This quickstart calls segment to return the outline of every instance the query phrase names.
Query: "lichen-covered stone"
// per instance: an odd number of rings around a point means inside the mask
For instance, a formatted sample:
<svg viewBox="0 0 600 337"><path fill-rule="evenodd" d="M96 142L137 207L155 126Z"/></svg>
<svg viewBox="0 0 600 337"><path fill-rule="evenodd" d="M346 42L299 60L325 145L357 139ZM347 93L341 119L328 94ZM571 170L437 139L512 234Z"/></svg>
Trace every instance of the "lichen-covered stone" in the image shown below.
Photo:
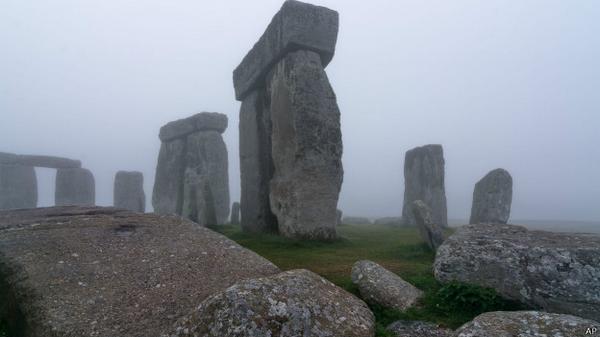
<svg viewBox="0 0 600 337"><path fill-rule="evenodd" d="M121 209L94 207L54 207L0 212L0 300L8 297L9 301L0 301L0 311L8 309L9 317L23 318L25 336L71 337L79 336L117 337L121 336L134 337L159 336L170 331L178 318L188 313L206 298L244 279L272 275L279 272L277 267L265 259L219 234L181 217L135 213ZM10 320L8 324L19 324L19 320Z"/></svg>
<svg viewBox="0 0 600 337"><path fill-rule="evenodd" d="M507 298L520 301L532 307L551 312L570 314L596 320L600 317L600 249L600 236L587 234L556 233L540 231L530 231L520 226L501 224L478 224L462 226L438 248L434 264L435 278L442 282L448 282L454 280L493 288Z"/></svg>
<svg viewBox="0 0 600 337"><path fill-rule="evenodd" d="M338 30L338 13L327 8L297 1L285 1L281 8L273 18L266 30L258 41L243 59L241 63L233 72L233 77L236 99L241 101L253 90L258 87L264 86L265 75L270 71L271 67L288 53L297 50L310 50L316 52L320 57L323 68L327 65L332 58L335 50Z"/></svg>
<svg viewBox="0 0 600 337"><path fill-rule="evenodd" d="M95 182L93 174L90 170L83 168L66 168L64 169L58 169L56 173L55 188L55 205L59 206L80 205L91 206L95 204Z"/></svg>
<svg viewBox="0 0 600 337"><path fill-rule="evenodd" d="M143 175L141 172L133 171L118 171L115 176L113 194L115 207L143 213L145 210L145 201L146 203L145 194L143 188Z"/></svg>
<svg viewBox="0 0 600 337"><path fill-rule="evenodd" d="M202 337L368 337L374 336L374 316L364 302L319 276L307 270L292 270L268 277L242 281L202 302L194 311L180 320L171 333L171 337L187 336Z"/></svg>
<svg viewBox="0 0 600 337"><path fill-rule="evenodd" d="M490 312L479 315L472 321L467 323L457 330L455 334L456 337L485 337L489 336L500 337L548 337L593 336L592 331L596 333L600 330L600 323L569 315L564 315L533 311L517 311L515 312Z"/></svg>
<svg viewBox="0 0 600 337"><path fill-rule="evenodd" d="M162 214L181 214L183 198L183 174L185 167L186 139L174 139L174 140L163 142L160 149L156 171L152 197L152 202L155 213Z"/></svg>
<svg viewBox="0 0 600 337"><path fill-rule="evenodd" d="M3 164L0 164L0 209L36 208L37 204L38 196L36 174L34 168L30 166Z"/></svg>
<svg viewBox="0 0 600 337"><path fill-rule="evenodd" d="M394 337L453 337L453 330L443 328L436 324L420 321L410 321L400 320L392 323L385 329L392 333ZM480 336L483 337L488 337L486 336Z"/></svg>
<svg viewBox="0 0 600 337"><path fill-rule="evenodd" d="M447 227L447 206L446 202L444 174L445 174L443 150L441 145L425 145L427 146L418 147L406 152L404 169L405 185L404 201L402 214L403 222L408 225L416 225L416 221L412 209L412 203L416 200L421 200L427 204L432 210L433 221L443 227Z"/></svg>
<svg viewBox="0 0 600 337"><path fill-rule="evenodd" d="M423 294L423 292L404 280L399 276L386 269L374 262L366 260L362 260L355 263L352 269L351 277L352 281L358 288L362 297L367 303L379 305L388 308L399 310L405 310L416 304L419 299Z"/></svg>
<svg viewBox="0 0 600 337"><path fill-rule="evenodd" d="M511 205L512 201L512 189L513 181L511 176L505 169L497 169L490 172L478 182L476 184L474 188L470 224L485 223L499 223L503 224L507 223L510 216Z"/></svg>
<svg viewBox="0 0 600 337"><path fill-rule="evenodd" d="M271 94L272 146L272 154L275 170L271 185L270 199L271 209L277 217L280 234L290 238L307 239L331 240L336 238L336 212L339 193L343 178L342 157L342 141L340 127L340 115L335 96L323 68L319 55L311 51L302 50L289 53L275 65L267 88Z"/></svg>
<svg viewBox="0 0 600 337"><path fill-rule="evenodd" d="M445 238L444 233L444 229L439 226L434 222L431 209L421 200L416 200L413 204L413 212L419 231L421 237L433 251L436 251L438 247L442 244Z"/></svg>

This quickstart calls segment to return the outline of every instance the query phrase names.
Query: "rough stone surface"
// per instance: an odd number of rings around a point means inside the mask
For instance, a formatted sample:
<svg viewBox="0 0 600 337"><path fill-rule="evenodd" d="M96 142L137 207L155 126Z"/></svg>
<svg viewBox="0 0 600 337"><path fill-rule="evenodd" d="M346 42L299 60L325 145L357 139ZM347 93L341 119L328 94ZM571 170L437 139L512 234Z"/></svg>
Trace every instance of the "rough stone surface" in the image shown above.
<svg viewBox="0 0 600 337"><path fill-rule="evenodd" d="M59 206L76 205L95 205L95 182L94 177L90 170L82 168L68 168L66 169L58 169L56 174L55 189L55 205Z"/></svg>
<svg viewBox="0 0 600 337"><path fill-rule="evenodd" d="M270 112L268 105L269 98L264 90L258 89L251 93L242 101L240 109L239 138L240 169L241 175L241 226L244 231L257 233L268 232L278 232L277 219L271 210L269 192L270 194L270 182L273 176L273 168L271 137L272 128Z"/></svg>
<svg viewBox="0 0 600 337"><path fill-rule="evenodd" d="M396 337L453 337L453 331L448 329L443 328L436 324L420 321L407 321L401 320L393 323L389 325L386 329L390 332Z"/></svg>
<svg viewBox="0 0 600 337"><path fill-rule="evenodd" d="M402 218L400 217L382 217L384 218L379 218L374 221L375 225L395 226L401 226L402 224Z"/></svg>
<svg viewBox="0 0 600 337"><path fill-rule="evenodd" d="M324 68L333 57L338 33L338 13L326 8L296 1L285 1L279 12L275 15L262 36L244 58L241 63L233 72L233 81L237 100L242 101L252 90L263 85L265 76L270 70L273 65L290 52L301 49L315 51L320 57L321 62Z"/></svg>
<svg viewBox="0 0 600 337"><path fill-rule="evenodd" d="M421 200L416 200L413 204L413 211L419 231L420 235L422 238L432 250L436 251L438 247L442 244L445 238L444 233L444 229L439 226L434 222L431 209Z"/></svg>
<svg viewBox="0 0 600 337"><path fill-rule="evenodd" d="M434 264L435 278L442 282L454 280L493 288L504 296L550 312L565 313L596 320L600 319L600 250L600 236L588 234L572 234L537 231L530 231L520 226L501 224L479 224L462 226L438 248Z"/></svg>
<svg viewBox="0 0 600 337"><path fill-rule="evenodd" d="M597 329L593 331L600 331L600 323L569 315L552 314L543 312L531 311L517 311L515 312L490 312L479 315L472 321L467 323L456 331L456 337L483 337L487 336L502 337L550 337L591 336L591 329Z"/></svg>
<svg viewBox="0 0 600 337"><path fill-rule="evenodd" d="M121 208L137 212L145 213L145 194L143 188L143 175L141 172L133 171L118 171L115 176L114 187L114 207Z"/></svg>
<svg viewBox="0 0 600 337"><path fill-rule="evenodd" d="M352 225L363 225L367 224L368 225L372 224L372 221L369 219L364 217L348 216L344 216L342 222L343 224Z"/></svg>
<svg viewBox="0 0 600 337"><path fill-rule="evenodd" d="M443 227L447 227L447 208L445 191L443 150L441 145L428 145L416 148L406 152L404 171L405 183L404 203L403 207L402 216L404 222L409 225L417 225L412 210L412 203L416 200L421 200L427 204L433 211L433 221Z"/></svg>
<svg viewBox="0 0 600 337"><path fill-rule="evenodd" d="M402 278L374 262L366 260L362 260L355 263L352 269L351 278L353 283L358 286L361 296L367 303L380 305L386 308L396 309L401 311L409 308L417 303L418 299L422 296L423 292L404 280Z"/></svg>
<svg viewBox="0 0 600 337"><path fill-rule="evenodd" d="M183 195L183 173L185 169L185 163L186 143L185 139L174 139L174 140L162 143L159 154L152 197L152 202L155 213L162 214L181 214Z"/></svg>
<svg viewBox="0 0 600 337"><path fill-rule="evenodd" d="M235 202L232 204L232 208L230 218L230 223L234 225L239 225L240 223L240 204L239 202Z"/></svg>
<svg viewBox="0 0 600 337"><path fill-rule="evenodd" d="M19 155L11 153L0 152L0 164L5 164L29 166L39 167L54 168L58 169L63 168L80 168L82 163L78 160L74 160L60 157L51 156L35 155Z"/></svg>
<svg viewBox="0 0 600 337"><path fill-rule="evenodd" d="M16 165L10 165L0 164L0 209L36 208L38 196L36 174L34 168L30 166Z"/></svg>
<svg viewBox="0 0 600 337"><path fill-rule="evenodd" d="M319 55L314 52L301 50L287 54L273 69L268 88L271 93L272 147L272 156L275 169L270 194L271 209L278 219L279 232L286 237L328 240L336 238L336 212L339 193L343 178L342 157L342 142L340 126L340 114L336 101L336 97L325 74Z"/></svg>
<svg viewBox="0 0 600 337"><path fill-rule="evenodd" d="M164 142L180 138L183 138L188 135L197 131L216 131L219 133L223 133L228 125L228 120L225 114L210 112L201 112L189 117L170 122L160 128L159 136L160 140Z"/></svg>
<svg viewBox="0 0 600 337"><path fill-rule="evenodd" d="M278 273L278 269L270 262L221 235L190 221L178 217L136 213L113 208L87 207L54 207L0 212L0 293L10 300L1 302L0 306L8 306L14 316L23 320L26 326L25 336L90 336L109 337L122 336L135 337L158 336L169 331L178 319L188 313L207 297L224 289L243 279L266 276ZM20 322L16 319L11 321L14 325Z"/></svg>
<svg viewBox="0 0 600 337"><path fill-rule="evenodd" d="M189 315L180 320L170 336L241 337L374 337L374 316L364 302L319 276L307 270L293 270L268 277L248 280L240 282L220 293L205 300Z"/></svg>
<svg viewBox="0 0 600 337"><path fill-rule="evenodd" d="M475 185L473 196L473 200L470 221L471 224L482 223L499 223L506 224L510 216L511 205L512 201L512 189L513 181L511 176L505 169L497 169L490 172Z"/></svg>

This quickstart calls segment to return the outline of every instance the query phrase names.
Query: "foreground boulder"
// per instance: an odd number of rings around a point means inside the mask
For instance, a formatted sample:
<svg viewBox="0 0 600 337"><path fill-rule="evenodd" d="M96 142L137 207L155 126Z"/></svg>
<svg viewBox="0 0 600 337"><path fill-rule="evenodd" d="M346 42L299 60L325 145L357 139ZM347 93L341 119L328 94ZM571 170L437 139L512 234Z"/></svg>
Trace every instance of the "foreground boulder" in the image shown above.
<svg viewBox="0 0 600 337"><path fill-rule="evenodd" d="M464 325L455 332L456 337L484 337L488 336L501 337L555 337L580 336L593 335L592 331L596 332L600 331L600 324L596 322L569 315L552 314L543 312L533 311L517 311L515 312L490 312L482 314L477 317L472 321Z"/></svg>
<svg viewBox="0 0 600 337"><path fill-rule="evenodd" d="M444 229L439 226L434 222L431 209L421 200L413 201L413 212L421 237L433 251L436 251L439 246L444 242Z"/></svg>
<svg viewBox="0 0 600 337"><path fill-rule="evenodd" d="M169 331L178 318L188 313L207 297L226 288L243 279L277 274L279 270L270 262L221 235L190 221L178 217L136 213L113 208L87 207L55 207L0 212L0 300L0 312L7 312L13 319L8 324L25 326L24 336L92 336L109 337L122 336L135 337L158 336Z"/></svg>
<svg viewBox="0 0 600 337"><path fill-rule="evenodd" d="M497 169L490 172L476 184L474 188L470 224L485 223L507 223L510 216L511 205L512 201L512 189L513 181L511 176L505 169Z"/></svg>
<svg viewBox="0 0 600 337"><path fill-rule="evenodd" d="M303 336L320 337L368 337L374 335L374 316L364 302L319 276L307 270L293 270L269 277L248 280L240 282L220 293L205 300L190 314L179 321L170 336L241 337L299 337Z"/></svg>
<svg viewBox="0 0 600 337"><path fill-rule="evenodd" d="M407 309L416 304L418 300L423 294L423 292L404 280L399 276L386 269L374 262L366 260L355 262L352 271L351 277L354 284L358 286L362 298L368 303L402 311Z"/></svg>
<svg viewBox="0 0 600 337"><path fill-rule="evenodd" d="M448 329L443 328L436 324L420 321L410 321L400 320L402 321L397 321L389 325L386 329L390 332L396 337L453 337L453 331Z"/></svg>
<svg viewBox="0 0 600 337"><path fill-rule="evenodd" d="M462 226L438 248L434 264L435 278L442 282L455 280L493 288L507 298L520 301L530 306L541 308L548 312L565 313L597 320L600 316L600 240L600 236L593 235L556 233L540 231L530 231L521 226L497 224L481 224Z"/></svg>

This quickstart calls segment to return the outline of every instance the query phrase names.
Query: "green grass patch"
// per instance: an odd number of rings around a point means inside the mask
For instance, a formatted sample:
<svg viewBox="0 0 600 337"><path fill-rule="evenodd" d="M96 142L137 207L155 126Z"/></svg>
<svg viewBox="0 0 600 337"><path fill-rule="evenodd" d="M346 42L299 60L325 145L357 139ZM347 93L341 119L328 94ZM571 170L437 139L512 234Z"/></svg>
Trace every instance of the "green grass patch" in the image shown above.
<svg viewBox="0 0 600 337"><path fill-rule="evenodd" d="M240 226L223 225L212 228L271 261L283 270L288 270L301 268L311 270L359 297L358 289L352 284L350 276L352 266L356 261L365 259L375 261L425 292L425 296L418 306L402 312L371 306L376 317L378 337L386 337L390 335L384 330L388 324L400 319L429 321L454 329L483 312L497 310L515 310L521 307L498 296L494 290L460 283L439 284L433 276L432 268L434 254L421 239L416 228L405 228L377 225L342 225L337 228L340 239L334 242L302 241L288 239L272 234L250 234L242 232Z"/></svg>

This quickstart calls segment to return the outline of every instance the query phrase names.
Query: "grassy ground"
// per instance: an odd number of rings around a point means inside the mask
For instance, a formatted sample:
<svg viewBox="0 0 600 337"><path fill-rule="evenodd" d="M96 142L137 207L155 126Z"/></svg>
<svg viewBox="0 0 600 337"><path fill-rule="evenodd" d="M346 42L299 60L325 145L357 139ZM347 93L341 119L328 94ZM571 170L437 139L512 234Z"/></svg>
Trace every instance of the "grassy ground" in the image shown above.
<svg viewBox="0 0 600 337"><path fill-rule="evenodd" d="M468 321L483 311L515 309L520 308L515 304L504 300L495 294L493 290L455 283L443 286L434 279L432 269L434 254L421 240L416 229L373 225L356 226L342 225L337 228L341 239L333 243L311 242L290 240L274 235L254 235L243 233L238 226L226 225L213 228L271 261L284 270L304 268L317 273L354 294L359 295L350 278L352 265L358 260L365 259L375 261L425 292L424 298L419 307L403 312L392 311L376 307L371 307L376 316L377 324L377 336L384 337L389 335L384 328L390 323L398 319L423 320L437 323L450 328L455 328Z"/></svg>

